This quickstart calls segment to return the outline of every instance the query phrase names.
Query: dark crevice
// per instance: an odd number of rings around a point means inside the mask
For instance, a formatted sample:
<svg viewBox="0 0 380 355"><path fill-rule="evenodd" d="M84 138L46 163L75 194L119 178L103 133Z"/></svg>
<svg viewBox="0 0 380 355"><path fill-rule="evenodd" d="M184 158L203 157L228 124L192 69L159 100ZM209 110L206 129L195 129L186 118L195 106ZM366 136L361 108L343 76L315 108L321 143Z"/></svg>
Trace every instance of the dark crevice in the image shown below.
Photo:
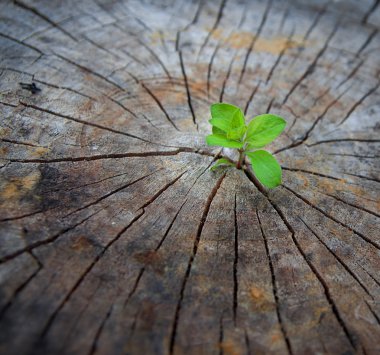
<svg viewBox="0 0 380 355"><path fill-rule="evenodd" d="M198 131L198 125L196 121L196 118L194 110L192 105L192 101L190 91L188 80L186 73L183 59L182 54L182 50L178 51L180 62L181 69L183 76L186 90L188 102L188 104L192 117L194 125L196 125Z"/></svg>
<svg viewBox="0 0 380 355"><path fill-rule="evenodd" d="M159 57L151 48L138 38L137 39L138 43L144 47L156 60L170 80L172 79L168 69L166 67Z"/></svg>
<svg viewBox="0 0 380 355"><path fill-rule="evenodd" d="M380 282L365 268L360 264L358 264L361 268L371 279L376 285L380 287Z"/></svg>
<svg viewBox="0 0 380 355"><path fill-rule="evenodd" d="M330 253L339 263L353 278L362 288L366 293L368 295L373 299L374 297L372 296L370 292L364 284L348 266L343 260L343 259L336 254L333 249L330 248L314 230L299 216L299 218L307 228L318 240Z"/></svg>
<svg viewBox="0 0 380 355"><path fill-rule="evenodd" d="M143 82L133 75L134 74L129 73L129 74L136 82L136 83L140 84L149 95L156 103L165 116L166 118L173 127L178 131L180 131L166 110L161 102L158 98Z"/></svg>
<svg viewBox="0 0 380 355"><path fill-rule="evenodd" d="M309 174L317 176L331 179L340 181L342 179L335 177L316 172L300 169L289 168L287 167L282 166L282 169L285 170L295 172L300 172Z"/></svg>
<svg viewBox="0 0 380 355"><path fill-rule="evenodd" d="M280 153L281 152L298 146L304 143L310 136L310 135L315 128L319 122L321 122L331 107L333 107L341 98L351 87L349 87L344 91L336 98L328 104L322 113L317 117L309 128L305 133L302 138L296 140L296 141L289 145L275 151L274 154Z"/></svg>
<svg viewBox="0 0 380 355"><path fill-rule="evenodd" d="M272 98L269 103L265 112L268 113L269 113L271 109L274 102L275 98Z"/></svg>
<svg viewBox="0 0 380 355"><path fill-rule="evenodd" d="M221 91L220 93L219 102L223 102L223 98L225 90L226 85L231 73L232 68L234 61L236 57L236 53L235 53L228 67L226 76L223 82Z"/></svg>
<svg viewBox="0 0 380 355"><path fill-rule="evenodd" d="M204 225L206 221L212 202L216 195L226 175L227 174L223 174L218 180L207 199L205 207L203 211L194 242L192 254L188 262L187 268L182 284L179 298L175 312L170 339L169 348L169 354L173 354L175 344L177 328L179 321L180 313L185 290L187 282L189 278L193 262L196 256L200 239Z"/></svg>
<svg viewBox="0 0 380 355"><path fill-rule="evenodd" d="M66 87L67 86L60 86L37 79L34 78L34 81L42 84L47 86L63 90L66 90L76 94L87 98L93 101L97 101L98 100L90 96L80 92L74 89Z"/></svg>
<svg viewBox="0 0 380 355"><path fill-rule="evenodd" d="M145 213L143 209L139 214L133 218L131 222L118 233L116 237L111 240L102 250L90 264L85 271L79 278L74 285L66 295L59 305L55 310L50 316L41 332L39 341L41 341L46 335L57 316L60 311L69 300L71 296L77 289L82 282L96 264L102 257L112 244L116 242L127 229L131 226Z"/></svg>
<svg viewBox="0 0 380 355"><path fill-rule="evenodd" d="M80 221L69 227L65 228L53 236L43 240L35 242L33 242L29 245L26 247L18 250L1 258L0 259L0 264L11 259L12 259L25 252L29 252L34 249L42 245L45 245L51 243L64 234L84 223L92 217L101 211L102 210L98 210Z"/></svg>
<svg viewBox="0 0 380 355"><path fill-rule="evenodd" d="M212 70L212 66L217 53L220 47L221 43L219 41L216 47L215 46L214 52L213 52L208 65L207 76L207 93L209 93L210 89L211 74Z"/></svg>
<svg viewBox="0 0 380 355"><path fill-rule="evenodd" d="M246 348L247 350L247 354L250 355L252 354L250 343L249 336L246 329L244 329L245 341Z"/></svg>
<svg viewBox="0 0 380 355"><path fill-rule="evenodd" d="M161 146L166 146L158 143L152 142L151 142L143 138L136 136L132 134L121 131L101 125L94 123L82 120L83 119L75 118L70 116L55 112L45 108L39 107L33 104L29 104L25 102L20 101L20 104L26 107L34 109L43 112L59 117L63 118L80 123L84 125L92 126L93 127L111 132L139 140L144 142ZM165 147L169 147L171 146L167 146Z"/></svg>
<svg viewBox="0 0 380 355"><path fill-rule="evenodd" d="M276 308L276 312L280 328L286 344L287 349L289 354L293 354L289 338L286 331L280 311L280 303L277 289L275 273L271 255L269 249L267 238L262 226L260 217L257 208L256 213L265 247L267 257L271 274L271 279L273 294L275 302Z"/></svg>
<svg viewBox="0 0 380 355"><path fill-rule="evenodd" d="M31 76L33 81L40 83L46 86L58 89L65 90L72 92L79 95L87 98L93 101L97 101L96 99L90 96L80 92L76 90L65 86L61 86L51 83L38 79L35 78L35 74L33 74L23 71L17 69L4 67L5 68L0 68L0 70L4 70L13 72L25 75Z"/></svg>
<svg viewBox="0 0 380 355"><path fill-rule="evenodd" d="M23 218L32 216L46 211L48 210L40 209L42 210L33 211L35 212L27 213L25 214L12 217L8 217L6 218L0 219L0 222L14 221L15 220L21 219Z"/></svg>
<svg viewBox="0 0 380 355"><path fill-rule="evenodd" d="M98 184L105 181L113 179L117 177L124 176L128 174L128 172L124 172L126 173L115 174L117 175L108 176L102 179L94 181L81 185L79 185L72 187L64 189L60 188L56 189L52 189L45 192L47 193L49 193L63 191L67 192L81 188L84 188L89 186Z"/></svg>
<svg viewBox="0 0 380 355"><path fill-rule="evenodd" d="M139 272L136 278L133 286L131 290L128 294L128 296L127 296L123 306L125 308L136 291L142 276L143 275L145 271L145 267L142 267Z"/></svg>
<svg viewBox="0 0 380 355"><path fill-rule="evenodd" d="M190 192L196 183L199 179L207 170L216 159L215 157L213 160L203 171L195 180L194 182L189 189L184 197L184 200L179 209L176 213L170 224L166 230L163 236L158 244L154 250L156 252L160 249L162 245L174 224L177 218L183 207L187 201L187 197ZM146 269L145 267L146 266L142 267L137 278L136 278L134 286L128 296L125 302L124 303L124 307L126 307L131 297L132 297L136 290L140 281L142 276Z"/></svg>
<svg viewBox="0 0 380 355"><path fill-rule="evenodd" d="M365 301L365 302L367 305L371 313L377 322L378 325L380 325L380 316L378 316L374 310L373 310L368 301Z"/></svg>
<svg viewBox="0 0 380 355"><path fill-rule="evenodd" d="M373 156L361 155L352 154L338 153L326 153L326 155L337 156L344 156L353 157L361 159L379 159L380 157L380 156L372 155Z"/></svg>
<svg viewBox="0 0 380 355"><path fill-rule="evenodd" d="M205 156L214 156L213 154L206 151L199 150L195 148L185 147L180 147L176 149L171 151L154 151L126 153L113 153L82 157L67 157L47 159L6 159L14 164L14 162L21 163L35 163L44 164L66 162L89 161L93 161L107 159L114 159L146 157L165 156L173 156L177 155L181 153L188 153L197 154Z"/></svg>
<svg viewBox="0 0 380 355"><path fill-rule="evenodd" d="M287 41L282 49L279 54L274 64L271 68L267 76L266 81L266 85L269 82L275 70L279 64L283 56L291 43L291 38L293 37L294 31L294 27L288 37Z"/></svg>
<svg viewBox="0 0 380 355"><path fill-rule="evenodd" d="M209 40L217 28L223 15L223 11L226 4L227 0L222 0L220 4L219 10L215 21L213 26L206 36L205 40L200 48L198 55L198 58L208 43Z"/></svg>
<svg viewBox="0 0 380 355"><path fill-rule="evenodd" d="M43 266L39 259L30 251L29 252L29 253L36 262L38 266L36 270L18 287L16 289L10 298L10 299L0 310L0 319L2 319L4 315L9 308L13 303L17 297L25 288L36 276L42 268Z"/></svg>
<svg viewBox="0 0 380 355"><path fill-rule="evenodd" d="M254 48L256 42L260 36L263 28L268 16L273 0L268 0L267 5L262 17L261 20L259 27L256 34L254 35L250 44L247 50L246 56L245 56L241 72L239 79L239 85L242 81L242 79L245 73L248 61L251 54Z"/></svg>
<svg viewBox="0 0 380 355"><path fill-rule="evenodd" d="M295 82L285 97L283 101L283 105L287 102L289 98L296 89L301 83L303 81L310 75L314 72L316 66L318 61L327 49L330 42L339 27L340 21L338 21L334 27L332 31L328 37L324 45L319 52L318 52L313 61L308 67L301 77Z"/></svg>
<svg viewBox="0 0 380 355"><path fill-rule="evenodd" d="M115 87L119 90L124 90L124 88L119 85L115 82L89 68L75 62L55 52L53 52L54 55L64 61L72 65L77 67L83 71L84 71L93 75L103 80L111 85Z"/></svg>
<svg viewBox="0 0 380 355"><path fill-rule="evenodd" d="M282 185L284 188L292 193L312 208L318 211L324 215L324 216L338 224L347 229L364 240L365 241L370 244L377 249L380 249L380 245L376 242L373 241L366 236L351 227L347 225L335 218L331 216L323 210L313 204L308 200L304 197L285 185Z"/></svg>
<svg viewBox="0 0 380 355"><path fill-rule="evenodd" d="M97 48L107 54L118 60L122 59L118 54L114 53L107 48L100 44L87 37L85 34L82 34L82 38L93 46Z"/></svg>
<svg viewBox="0 0 380 355"><path fill-rule="evenodd" d="M317 278L322 286L327 300L328 301L333 312L345 335L354 349L357 349L355 340L348 330L331 296L328 286L317 269L314 266L307 257L299 244L299 243L295 236L295 232L293 228L290 224L282 211L278 206L268 195L265 190L261 187L257 186L257 180L252 180L249 174L245 171L247 176L264 195L275 210L286 226L290 233L294 244L297 248L299 252L308 265L311 270ZM259 217L256 209L257 216L259 220ZM264 235L262 229L262 233L264 237ZM261 227L260 219L259 222Z"/></svg>
<svg viewBox="0 0 380 355"><path fill-rule="evenodd" d="M74 292L75 292L85 278L90 272L97 263L103 256L112 245L119 240L124 233L136 222L145 214L145 208L152 203L164 192L184 175L184 172L167 184L161 189L151 198L143 205L136 210L137 215L132 219L130 223L121 230L102 250L96 257L77 281L54 312L52 313L42 331L40 337L40 342L44 338L51 327L56 317L60 311L69 300Z"/></svg>
<svg viewBox="0 0 380 355"><path fill-rule="evenodd" d="M374 182L380 183L380 179L378 178L366 176L358 174L354 174L346 172L342 172L342 173L347 175L356 177L362 179Z"/></svg>
<svg viewBox="0 0 380 355"><path fill-rule="evenodd" d="M223 344L224 340L224 335L223 320L223 316L224 314L222 313L219 324L219 337L218 341L219 349L219 355L224 355L224 348Z"/></svg>
<svg viewBox="0 0 380 355"><path fill-rule="evenodd" d="M322 144L332 143L341 142L354 142L373 143L379 143L380 141L379 139L366 139L348 138L340 138L342 139L338 139L324 140L309 144L306 145L309 147L310 147Z"/></svg>
<svg viewBox="0 0 380 355"><path fill-rule="evenodd" d="M234 285L233 296L233 313L234 323L236 327L236 322L238 303L238 272L239 250L239 238L238 229L237 214L236 210L237 206L237 197L235 192L234 211L234 253L233 276L233 281Z"/></svg>
<svg viewBox="0 0 380 355"><path fill-rule="evenodd" d="M380 85L380 81L377 85L372 88L357 101L351 108L346 115L338 125L339 126L343 124L351 115L359 105L363 103L363 101L378 89Z"/></svg>
<svg viewBox="0 0 380 355"><path fill-rule="evenodd" d="M357 56L359 56L369 44L372 40L377 34L378 33L378 29L374 29L358 51L357 54Z"/></svg>
<svg viewBox="0 0 380 355"><path fill-rule="evenodd" d="M55 28L62 32L65 35L76 42L78 42L78 39L76 38L58 24L54 22L49 18L36 9L36 8L26 4L19 0L14 0L13 3L18 6L24 9L33 13L40 18L51 25Z"/></svg>
<svg viewBox="0 0 380 355"><path fill-rule="evenodd" d="M77 209L70 212L64 216L64 218L68 218L67 217L85 209L92 206L96 205L100 202L109 197L127 188L144 179L156 173L161 170L163 169L161 168L157 170L156 170L151 173L150 173L121 186L116 189L111 191L97 199Z"/></svg>
<svg viewBox="0 0 380 355"><path fill-rule="evenodd" d="M379 214L359 205L352 203L346 201L338 197L331 194L326 193L322 191L318 190L318 192L326 196L328 196L338 201L350 206L377 217L380 218L380 214Z"/></svg>
<svg viewBox="0 0 380 355"><path fill-rule="evenodd" d="M364 60L361 60L353 69L346 78L341 81L336 87L335 90L337 90L354 76L360 68L364 63Z"/></svg>
<svg viewBox="0 0 380 355"><path fill-rule="evenodd" d="M44 55L44 53L40 50L37 48L22 41L10 36L3 33L0 33L0 36L17 43L21 45L26 47L35 51L40 55ZM12 69L5 68L5 69L10 70Z"/></svg>
<svg viewBox="0 0 380 355"><path fill-rule="evenodd" d="M22 142L12 139L4 138L0 138L0 142L1 141L8 143L19 145L25 145L30 147L43 148L47 148L40 145L35 144L27 142Z"/></svg>
<svg viewBox="0 0 380 355"><path fill-rule="evenodd" d="M369 9L367 13L365 15L362 20L362 24L366 24L370 15L374 12L375 12L380 3L380 0L375 0L373 4Z"/></svg>
<svg viewBox="0 0 380 355"><path fill-rule="evenodd" d="M15 108L19 106L18 105L4 102L0 102L1 105L2 103L2 105Z"/></svg>
<svg viewBox="0 0 380 355"><path fill-rule="evenodd" d="M248 100L244 109L244 115L246 115L249 107L254 97L260 86L262 82L261 80L260 80L253 90L249 98L248 99Z"/></svg>
<svg viewBox="0 0 380 355"><path fill-rule="evenodd" d="M317 26L321 18L326 11L326 7L327 5L329 3L326 3L326 5L325 5L320 9L311 25L305 34L303 40L303 42L307 41L307 40L309 37L314 28Z"/></svg>
<svg viewBox="0 0 380 355"><path fill-rule="evenodd" d="M112 304L101 323L95 335L95 337L92 343L92 345L88 354L88 355L92 355L96 352L99 339L103 329L113 310L113 306L115 306Z"/></svg>
<svg viewBox="0 0 380 355"><path fill-rule="evenodd" d="M143 205L139 208L137 210L146 208L149 205L153 202L164 192L171 186L175 184L186 172L187 174L187 170L186 170L175 178L175 179L168 183L155 194Z"/></svg>
<svg viewBox="0 0 380 355"><path fill-rule="evenodd" d="M120 107L125 111L132 115L134 118L138 118L137 114L135 113L120 102L114 99L113 97L105 95L105 97L106 97L111 101L116 104Z"/></svg>

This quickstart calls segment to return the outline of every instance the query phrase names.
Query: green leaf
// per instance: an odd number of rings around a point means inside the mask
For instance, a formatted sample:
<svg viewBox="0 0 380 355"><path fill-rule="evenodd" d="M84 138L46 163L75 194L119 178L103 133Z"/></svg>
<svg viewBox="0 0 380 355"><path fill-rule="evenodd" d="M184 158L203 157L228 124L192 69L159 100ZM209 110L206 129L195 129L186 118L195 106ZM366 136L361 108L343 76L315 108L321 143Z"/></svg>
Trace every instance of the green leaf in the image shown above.
<svg viewBox="0 0 380 355"><path fill-rule="evenodd" d="M232 162L225 158L221 158L216 161L216 163L209 169L212 171L216 170L219 167L223 165L232 166L236 165L232 163Z"/></svg>
<svg viewBox="0 0 380 355"><path fill-rule="evenodd" d="M206 142L208 145L215 146L220 146L230 148L242 148L244 143L236 141L227 139L225 135L213 134L212 135L208 135L206 138Z"/></svg>
<svg viewBox="0 0 380 355"><path fill-rule="evenodd" d="M228 132L227 133L227 137L228 139L239 140L243 137L246 131L247 127L245 125L238 128L232 130Z"/></svg>
<svg viewBox="0 0 380 355"><path fill-rule="evenodd" d="M262 150L258 150L254 152L246 152L246 155L250 158L254 174L263 185L269 188L273 188L279 186L281 183L281 178L282 172L281 167L277 161L269 152Z"/></svg>
<svg viewBox="0 0 380 355"><path fill-rule="evenodd" d="M224 103L219 103L211 105L211 114L212 118L209 122L214 126L220 129L226 133L234 129L241 127L245 125L245 121L244 116L240 108L233 105L228 104Z"/></svg>
<svg viewBox="0 0 380 355"><path fill-rule="evenodd" d="M286 121L282 118L278 116L270 114L264 114L255 117L248 125L248 127L245 140L248 144L250 149L260 148L263 147L274 140L284 129L286 125Z"/></svg>
<svg viewBox="0 0 380 355"><path fill-rule="evenodd" d="M212 126L212 132L213 134L222 135L226 136L226 132L225 132L222 130L214 126Z"/></svg>

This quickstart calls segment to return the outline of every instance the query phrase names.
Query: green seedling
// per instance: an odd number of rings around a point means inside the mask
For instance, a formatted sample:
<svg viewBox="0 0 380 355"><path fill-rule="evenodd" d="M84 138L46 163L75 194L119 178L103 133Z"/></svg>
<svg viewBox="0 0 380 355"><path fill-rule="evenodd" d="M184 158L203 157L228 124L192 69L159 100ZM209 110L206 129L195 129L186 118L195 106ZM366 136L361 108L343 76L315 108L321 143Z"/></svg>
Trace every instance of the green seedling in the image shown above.
<svg viewBox="0 0 380 355"><path fill-rule="evenodd" d="M244 115L240 108L230 104L224 103L211 104L211 120L209 121L212 126L212 134L206 137L207 144L211 146L217 146L237 149L239 153L239 157L237 163L224 157L216 161L210 170L214 170L221 166L236 166L237 169L242 169L246 155L250 160L253 172L256 177L262 184L268 188L275 188L281 184L281 178L282 174L281 167L275 158L267 151L260 149L270 143L281 134L286 125L286 121L281 117L271 114L263 114L255 117L246 125Z"/></svg>

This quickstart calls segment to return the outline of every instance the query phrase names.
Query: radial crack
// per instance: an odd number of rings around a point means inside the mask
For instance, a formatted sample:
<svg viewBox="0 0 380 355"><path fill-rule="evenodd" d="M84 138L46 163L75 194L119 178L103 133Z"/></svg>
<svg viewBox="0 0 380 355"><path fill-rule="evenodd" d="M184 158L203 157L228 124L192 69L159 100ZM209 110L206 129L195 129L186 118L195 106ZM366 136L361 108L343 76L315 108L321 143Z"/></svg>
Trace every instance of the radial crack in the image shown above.
<svg viewBox="0 0 380 355"><path fill-rule="evenodd" d="M212 203L226 175L227 174L223 174L218 180L207 199L206 204L199 223L196 235L194 242L192 254L188 262L187 268L182 284L179 298L175 312L170 339L169 348L169 354L172 355L174 351L175 342L176 338L177 328L179 321L182 303L187 282L189 278L193 262L196 256L198 248L199 243L203 229L205 223Z"/></svg>

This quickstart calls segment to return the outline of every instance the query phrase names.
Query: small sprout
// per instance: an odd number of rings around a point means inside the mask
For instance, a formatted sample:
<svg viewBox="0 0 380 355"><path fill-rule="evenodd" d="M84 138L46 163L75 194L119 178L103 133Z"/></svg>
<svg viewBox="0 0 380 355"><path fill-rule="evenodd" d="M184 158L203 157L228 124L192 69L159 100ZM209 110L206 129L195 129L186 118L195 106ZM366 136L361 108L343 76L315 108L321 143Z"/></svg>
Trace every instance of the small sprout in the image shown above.
<svg viewBox="0 0 380 355"><path fill-rule="evenodd" d="M219 159L210 169L214 170L221 166L236 166L236 168L241 169L243 165L245 156L251 161L252 169L257 179L265 186L269 188L274 188L280 185L282 172L281 167L275 158L267 151L260 149L270 143L281 134L286 125L286 121L281 117L271 114L264 114L254 117L246 126L244 115L240 108L230 104L222 103L211 104L211 116L212 134L206 137L207 145L238 149L239 155L239 160L235 163L228 159L224 158Z"/></svg>

